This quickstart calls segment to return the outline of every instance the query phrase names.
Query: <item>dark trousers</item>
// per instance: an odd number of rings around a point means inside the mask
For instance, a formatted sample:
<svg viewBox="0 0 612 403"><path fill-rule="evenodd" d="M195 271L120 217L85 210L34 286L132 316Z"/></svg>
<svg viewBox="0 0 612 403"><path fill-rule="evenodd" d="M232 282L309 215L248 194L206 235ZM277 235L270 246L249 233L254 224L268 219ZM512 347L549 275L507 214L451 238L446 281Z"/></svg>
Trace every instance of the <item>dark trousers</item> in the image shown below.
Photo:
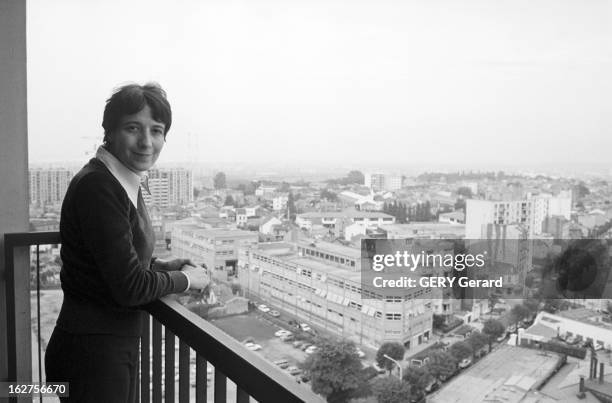
<svg viewBox="0 0 612 403"><path fill-rule="evenodd" d="M72 334L56 327L50 339L45 355L46 382L69 382L69 397L59 399L63 402L104 402L131 403L135 402L138 367L139 338L100 334Z"/></svg>

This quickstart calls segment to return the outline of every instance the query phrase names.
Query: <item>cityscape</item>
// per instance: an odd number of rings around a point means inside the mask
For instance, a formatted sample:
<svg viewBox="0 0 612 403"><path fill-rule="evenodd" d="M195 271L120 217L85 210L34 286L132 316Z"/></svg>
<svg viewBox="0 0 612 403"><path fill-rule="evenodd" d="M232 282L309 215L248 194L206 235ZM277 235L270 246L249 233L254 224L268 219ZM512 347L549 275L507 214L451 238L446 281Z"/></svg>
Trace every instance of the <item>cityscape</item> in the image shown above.
<svg viewBox="0 0 612 403"><path fill-rule="evenodd" d="M612 187L605 176L566 177L543 174L476 171L426 172L411 177L398 172L351 170L340 176L316 180L229 176L223 170L207 176L186 168L159 166L149 171L145 198L156 235L156 256L162 258L188 258L206 267L214 283L205 293L187 293L177 296L178 301L243 344L245 351L251 350L275 365L283 374L327 401L376 402L430 401L435 402L527 402L607 401L612 388L608 375L612 369L612 299L550 298L537 289L557 244L577 240L612 239ZM508 284L489 293L459 297L431 290L409 291L399 297L373 297L362 287L363 239L406 241L477 239L502 242L504 250L496 264L501 265ZM30 168L30 230L35 231L58 231L60 206L74 168ZM43 334L49 334L60 300L53 301L61 267L58 247L49 247L43 252L40 278L47 314ZM341 365L352 365L355 371L341 379L345 386L332 386L329 370L341 372ZM331 351L342 352L338 362L321 365ZM524 239L534 243L526 250L517 247ZM32 282L36 283L36 266L32 267ZM358 378L360 386L349 387Z"/></svg>

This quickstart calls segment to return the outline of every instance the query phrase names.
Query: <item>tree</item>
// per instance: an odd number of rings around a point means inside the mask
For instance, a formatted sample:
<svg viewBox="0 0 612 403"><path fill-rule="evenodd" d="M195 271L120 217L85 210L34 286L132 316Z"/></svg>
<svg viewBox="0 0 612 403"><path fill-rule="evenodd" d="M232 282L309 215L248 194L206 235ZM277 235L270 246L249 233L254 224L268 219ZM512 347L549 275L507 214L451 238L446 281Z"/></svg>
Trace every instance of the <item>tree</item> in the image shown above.
<svg viewBox="0 0 612 403"><path fill-rule="evenodd" d="M469 343L465 341L459 341L450 346L449 353L458 361L468 358L472 356L474 351Z"/></svg>
<svg viewBox="0 0 612 403"><path fill-rule="evenodd" d="M533 298L529 298L525 300L524 300L523 304L526 308L530 310L531 313L537 313L539 306L540 302L537 300Z"/></svg>
<svg viewBox="0 0 612 403"><path fill-rule="evenodd" d="M426 366L418 367L413 366L406 369L403 376L403 380L410 385L410 389L412 396L419 398L423 396L425 392L425 388L430 384L433 379L433 377L429 372Z"/></svg>
<svg viewBox="0 0 612 403"><path fill-rule="evenodd" d="M488 300L488 305L490 313L493 310L495 306L499 301L499 297L495 294L490 294Z"/></svg>
<svg viewBox="0 0 612 403"><path fill-rule="evenodd" d="M231 290L233 295L240 295L242 290L242 288L240 284L236 283L231 283Z"/></svg>
<svg viewBox="0 0 612 403"><path fill-rule="evenodd" d="M317 351L306 359L301 366L306 375L310 377L313 392L320 394L327 398L327 402L347 402L363 381L363 377L361 369L361 362L357 354L356 348L354 343L346 340L337 341L326 338L320 338L317 344L319 347Z"/></svg>
<svg viewBox="0 0 612 403"><path fill-rule="evenodd" d="M235 204L235 202L232 196L231 195L227 195L224 204L226 206L234 206Z"/></svg>
<svg viewBox="0 0 612 403"><path fill-rule="evenodd" d="M294 222L296 217L296 211L295 200L292 192L291 191L288 195L287 206L287 217L290 221Z"/></svg>
<svg viewBox="0 0 612 403"><path fill-rule="evenodd" d="M517 323L527 318L531 315L531 311L527 307L522 304L521 304L513 306L510 312L511 315L515 322Z"/></svg>
<svg viewBox="0 0 612 403"><path fill-rule="evenodd" d="M464 199L458 198L455 203L454 205L454 209L457 211L461 210L465 211L466 205L466 203Z"/></svg>
<svg viewBox="0 0 612 403"><path fill-rule="evenodd" d="M498 338L504 334L506 330L504 325L498 320L494 319L489 319L484 323L482 332L489 338L489 350L491 350L492 341Z"/></svg>
<svg viewBox="0 0 612 403"><path fill-rule="evenodd" d="M408 402L412 400L411 388L409 384L393 377L388 377L386 378L379 378L375 380L372 386L372 391L378 402L379 403L401 403Z"/></svg>
<svg viewBox="0 0 612 403"><path fill-rule="evenodd" d="M428 370L431 374L431 375L439 380L443 381L455 373L457 366L455 358L449 353L442 350L434 350L429 356L429 361L427 365Z"/></svg>
<svg viewBox="0 0 612 403"><path fill-rule="evenodd" d="M581 182L573 188L576 195L576 199L580 199L590 194L590 191L586 185L582 182Z"/></svg>
<svg viewBox="0 0 612 403"><path fill-rule="evenodd" d="M489 340L487 336L477 331L473 331L470 335L466 341L470 344L472 349L474 357L477 352L481 350L482 348L488 344Z"/></svg>
<svg viewBox="0 0 612 403"><path fill-rule="evenodd" d="M432 325L434 329L440 329L445 325L447 320L445 315L437 314L433 314L433 325Z"/></svg>
<svg viewBox="0 0 612 403"><path fill-rule="evenodd" d="M396 218L399 223L402 224L407 223L407 218L406 205L401 203L398 203L398 209Z"/></svg>
<svg viewBox="0 0 612 403"><path fill-rule="evenodd" d="M365 178L363 173L357 170L353 170L348 173L347 178L347 182L350 184L354 183L357 184L364 184L365 182Z"/></svg>
<svg viewBox="0 0 612 403"><path fill-rule="evenodd" d="M320 195L320 199L326 199L331 202L336 201L337 199L337 194L326 189L322 190Z"/></svg>
<svg viewBox="0 0 612 403"><path fill-rule="evenodd" d="M471 188L463 186L457 189L457 194L463 197L464 198L472 198L473 196L473 194Z"/></svg>
<svg viewBox="0 0 612 403"><path fill-rule="evenodd" d="M280 186L279 188L279 192L286 193L290 191L290 184L287 182L283 181Z"/></svg>
<svg viewBox="0 0 612 403"><path fill-rule="evenodd" d="M386 342L381 345L377 352L376 357L376 361L379 367L387 369L390 372L396 365L394 362L384 357L385 354L394 359L400 361L404 358L405 349L403 345L399 343L395 342Z"/></svg>
<svg viewBox="0 0 612 403"><path fill-rule="evenodd" d="M225 189L226 187L226 176L224 172L218 172L214 177L213 181L215 190L216 189Z"/></svg>

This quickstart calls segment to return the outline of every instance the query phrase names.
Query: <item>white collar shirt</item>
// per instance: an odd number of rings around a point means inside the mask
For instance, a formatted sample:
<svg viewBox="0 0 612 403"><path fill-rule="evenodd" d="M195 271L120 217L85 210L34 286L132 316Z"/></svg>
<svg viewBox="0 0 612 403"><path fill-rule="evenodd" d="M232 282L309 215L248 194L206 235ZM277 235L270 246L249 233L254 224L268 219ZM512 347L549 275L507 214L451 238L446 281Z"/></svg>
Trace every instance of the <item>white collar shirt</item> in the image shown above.
<svg viewBox="0 0 612 403"><path fill-rule="evenodd" d="M140 175L130 170L119 160L101 145L96 152L96 158L102 162L108 168L111 173L119 182L127 194L134 207L138 208L138 193L141 182L146 173L145 171Z"/></svg>

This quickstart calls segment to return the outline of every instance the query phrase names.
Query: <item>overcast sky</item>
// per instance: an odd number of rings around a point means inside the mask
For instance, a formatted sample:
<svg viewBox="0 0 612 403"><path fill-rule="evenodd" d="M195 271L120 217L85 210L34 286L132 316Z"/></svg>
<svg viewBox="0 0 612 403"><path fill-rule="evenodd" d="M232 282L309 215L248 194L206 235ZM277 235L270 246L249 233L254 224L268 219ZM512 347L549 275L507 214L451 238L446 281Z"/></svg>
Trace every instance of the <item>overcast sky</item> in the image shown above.
<svg viewBox="0 0 612 403"><path fill-rule="evenodd" d="M595 0L420 0L239 0L126 1L28 0L28 90L30 161L86 160L85 154L102 135L101 122L104 103L115 86L127 82L157 81L167 90L175 117L160 161L263 162L346 164L379 163L535 164L612 163L612 1Z"/></svg>

